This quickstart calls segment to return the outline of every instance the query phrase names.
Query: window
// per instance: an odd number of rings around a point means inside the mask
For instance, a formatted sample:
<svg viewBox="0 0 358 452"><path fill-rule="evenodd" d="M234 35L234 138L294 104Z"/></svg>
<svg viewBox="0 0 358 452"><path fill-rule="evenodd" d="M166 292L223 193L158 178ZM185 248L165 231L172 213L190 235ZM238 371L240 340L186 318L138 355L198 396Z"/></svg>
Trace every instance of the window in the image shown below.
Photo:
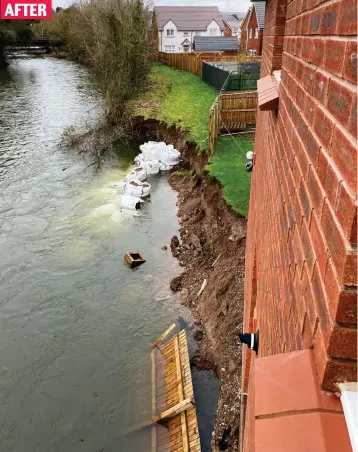
<svg viewBox="0 0 358 452"><path fill-rule="evenodd" d="M166 32L166 36L169 37L174 37L175 33L175 30L173 29L167 29Z"/></svg>
<svg viewBox="0 0 358 452"><path fill-rule="evenodd" d="M183 32L183 36L188 37L189 36L189 32Z"/></svg>
<svg viewBox="0 0 358 452"><path fill-rule="evenodd" d="M256 54L256 50L254 50L250 49L248 52L249 56L255 56Z"/></svg>
<svg viewBox="0 0 358 452"><path fill-rule="evenodd" d="M209 35L212 36L216 36L217 34L217 29L215 28L210 28L209 31Z"/></svg>
<svg viewBox="0 0 358 452"><path fill-rule="evenodd" d="M196 31L195 34L196 36L200 36L201 34L201 32L200 31Z"/></svg>
<svg viewBox="0 0 358 452"><path fill-rule="evenodd" d="M165 52L168 53L174 53L175 51L175 46L167 45L164 48Z"/></svg>
<svg viewBox="0 0 358 452"><path fill-rule="evenodd" d="M255 29L255 39L258 39L259 35L259 29L257 29L259 28Z"/></svg>
<svg viewBox="0 0 358 452"><path fill-rule="evenodd" d="M252 29L249 29L249 37L251 40L252 36Z"/></svg>

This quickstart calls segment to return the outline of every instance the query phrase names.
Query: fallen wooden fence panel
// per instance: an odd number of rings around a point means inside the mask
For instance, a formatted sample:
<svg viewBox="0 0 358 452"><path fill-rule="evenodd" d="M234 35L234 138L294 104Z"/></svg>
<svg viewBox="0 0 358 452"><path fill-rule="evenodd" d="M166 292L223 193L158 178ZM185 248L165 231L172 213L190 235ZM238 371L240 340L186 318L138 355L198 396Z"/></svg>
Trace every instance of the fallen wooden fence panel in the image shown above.
<svg viewBox="0 0 358 452"><path fill-rule="evenodd" d="M184 330L167 341L158 345L152 352L152 365L156 367L151 373L157 377L155 387L152 391L152 397L156 397L151 406L156 408L156 414L152 420L160 424L155 424L156 434L152 436L152 451L163 452L201 452L199 434L190 366L186 334ZM165 428L161 427L164 421Z"/></svg>

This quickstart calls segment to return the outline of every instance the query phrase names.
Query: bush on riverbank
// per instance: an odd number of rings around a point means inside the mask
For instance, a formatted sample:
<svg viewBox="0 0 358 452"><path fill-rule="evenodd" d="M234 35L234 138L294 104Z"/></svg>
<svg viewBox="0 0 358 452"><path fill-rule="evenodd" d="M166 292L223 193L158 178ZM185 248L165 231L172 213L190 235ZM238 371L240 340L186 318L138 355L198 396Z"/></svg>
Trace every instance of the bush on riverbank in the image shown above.
<svg viewBox="0 0 358 452"><path fill-rule="evenodd" d="M69 8L61 10L53 15L53 19L40 24L36 27L37 34L43 37L52 38L64 42L71 58L89 67L103 96L107 118L113 124L122 122L126 119L128 103L145 87L150 68L150 54L151 46L148 34L150 16L147 8L142 0L94 0L90 2L77 4Z"/></svg>
<svg viewBox="0 0 358 452"><path fill-rule="evenodd" d="M251 174L246 172L245 167L247 163L246 153L253 150L254 142L250 140L245 140L228 136L219 137L216 145L214 154L206 168L210 176L218 180L222 186L224 199L233 209L237 213L243 216L247 219L248 215L251 178Z"/></svg>
<svg viewBox="0 0 358 452"><path fill-rule="evenodd" d="M159 121L164 122L169 126L175 125L179 129L188 131L188 140L195 142L200 150L205 150L208 146L208 131L209 111L218 93L214 89L207 85L198 77L188 72L186 72L158 63L154 63L150 72L149 89L135 102L134 113L147 119L155 119Z"/></svg>

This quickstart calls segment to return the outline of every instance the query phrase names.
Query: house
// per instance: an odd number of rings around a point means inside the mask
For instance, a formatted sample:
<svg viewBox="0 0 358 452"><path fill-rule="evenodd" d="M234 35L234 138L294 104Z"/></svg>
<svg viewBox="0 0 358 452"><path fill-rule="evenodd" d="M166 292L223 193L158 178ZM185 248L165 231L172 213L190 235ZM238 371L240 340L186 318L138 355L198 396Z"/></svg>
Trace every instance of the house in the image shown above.
<svg viewBox="0 0 358 452"><path fill-rule="evenodd" d="M248 10L243 22L241 26L241 41L240 48L252 56L256 55L260 56L262 52L263 31L264 27L265 17L265 13L266 1L255 1L257 2L252 2L252 6Z"/></svg>
<svg viewBox="0 0 358 452"><path fill-rule="evenodd" d="M242 452L349 451L356 450L357 438L357 185L357 1L338 0L333 3L280 2L268 0L262 52L261 78L258 82L258 106L246 244L244 317L243 333L259 332L258 355L243 345L240 432Z"/></svg>
<svg viewBox="0 0 358 452"><path fill-rule="evenodd" d="M224 32L224 36L238 36L239 38L240 28L240 22L234 15L230 14L226 14L222 13L221 15L225 28Z"/></svg>
<svg viewBox="0 0 358 452"><path fill-rule="evenodd" d="M214 53L228 55L236 55L238 47L238 40L236 36L194 36L193 51L197 54L210 53Z"/></svg>
<svg viewBox="0 0 358 452"><path fill-rule="evenodd" d="M219 12L218 7L212 6L208 7L194 6L158 6L154 8L153 21L153 28L157 31L159 51L171 53L184 52L192 52L192 48L195 36L223 36L225 27Z"/></svg>

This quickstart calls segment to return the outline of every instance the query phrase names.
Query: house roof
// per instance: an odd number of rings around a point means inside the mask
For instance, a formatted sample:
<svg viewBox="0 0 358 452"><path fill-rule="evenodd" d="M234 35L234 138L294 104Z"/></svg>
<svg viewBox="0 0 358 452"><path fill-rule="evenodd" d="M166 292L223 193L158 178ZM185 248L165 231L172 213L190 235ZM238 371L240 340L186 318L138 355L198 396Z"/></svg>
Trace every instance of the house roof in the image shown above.
<svg viewBox="0 0 358 452"><path fill-rule="evenodd" d="M237 51L238 45L238 40L236 36L194 36L194 49L196 52L215 51Z"/></svg>
<svg viewBox="0 0 358 452"><path fill-rule="evenodd" d="M266 1L257 1L252 3L255 9L258 23L259 28L262 29L264 28L265 12Z"/></svg>
<svg viewBox="0 0 358 452"><path fill-rule="evenodd" d="M241 23L241 27L242 27L249 17L251 13L252 9L252 6L250 6L247 11L242 22Z"/></svg>
<svg viewBox="0 0 358 452"><path fill-rule="evenodd" d="M218 7L214 6L207 7L193 6L156 6L154 9L156 19L159 30L162 30L166 23L171 20L175 24L179 31L205 31L208 25L214 20L216 21L222 31L224 30L224 25L219 12Z"/></svg>
<svg viewBox="0 0 358 452"><path fill-rule="evenodd" d="M234 17L230 14L226 14L222 13L221 16L223 20L230 28L231 29L238 28L240 24L240 22Z"/></svg>

